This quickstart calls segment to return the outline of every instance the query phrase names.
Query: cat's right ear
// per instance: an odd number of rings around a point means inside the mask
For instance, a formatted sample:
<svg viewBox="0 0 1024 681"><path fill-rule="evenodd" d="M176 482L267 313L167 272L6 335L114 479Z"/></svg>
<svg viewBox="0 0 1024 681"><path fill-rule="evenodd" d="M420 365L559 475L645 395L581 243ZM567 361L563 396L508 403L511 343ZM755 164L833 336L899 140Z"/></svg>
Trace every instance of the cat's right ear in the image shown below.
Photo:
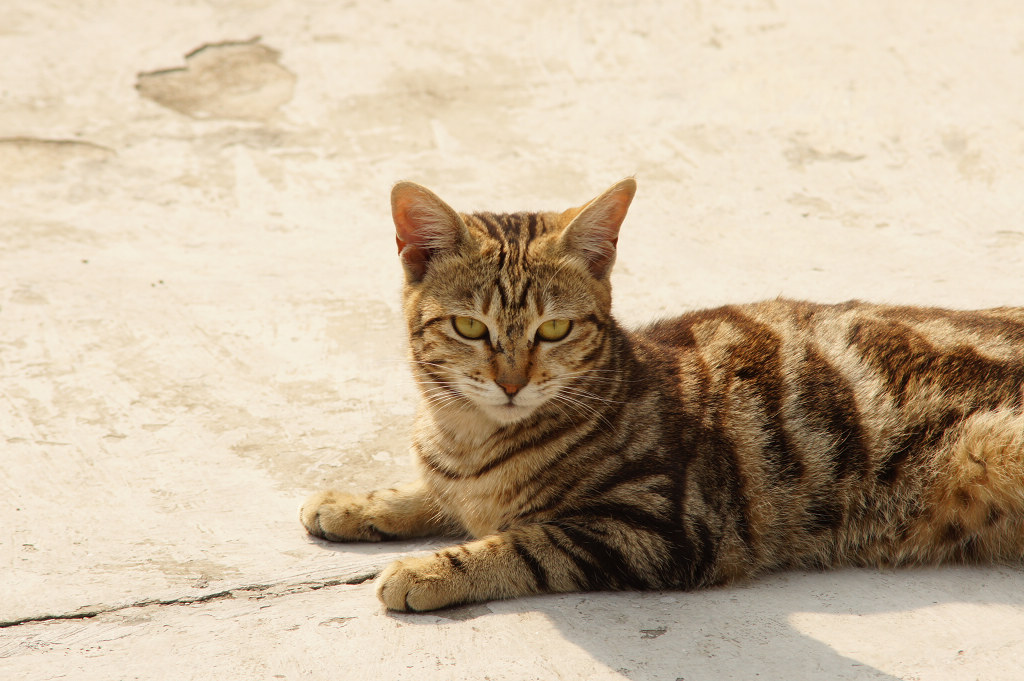
<svg viewBox="0 0 1024 681"><path fill-rule="evenodd" d="M632 178L626 178L611 187L602 194L581 208L567 211L567 215L574 215L560 237L561 243L572 252L582 256L586 261L592 274L599 279L607 277L615 258L619 230L636 191L636 181Z"/></svg>
<svg viewBox="0 0 1024 681"><path fill-rule="evenodd" d="M425 274L430 261L444 251L458 248L470 235L461 217L448 205L428 189L411 182L400 182L394 186L391 196L392 215L396 229L396 239L398 251L409 282L419 282Z"/></svg>

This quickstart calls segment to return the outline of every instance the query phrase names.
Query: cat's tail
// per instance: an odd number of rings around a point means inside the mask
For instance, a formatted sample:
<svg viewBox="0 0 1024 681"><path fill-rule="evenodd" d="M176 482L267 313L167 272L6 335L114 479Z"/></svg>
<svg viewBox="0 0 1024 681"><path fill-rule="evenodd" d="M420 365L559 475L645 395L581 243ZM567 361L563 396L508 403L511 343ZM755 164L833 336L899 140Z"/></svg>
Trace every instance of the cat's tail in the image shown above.
<svg viewBox="0 0 1024 681"><path fill-rule="evenodd" d="M1019 409L1004 408L972 414L951 433L941 453L926 503L931 519L933 549L946 554L942 558L970 561L981 560L1018 560L1024 557L1024 413Z"/></svg>

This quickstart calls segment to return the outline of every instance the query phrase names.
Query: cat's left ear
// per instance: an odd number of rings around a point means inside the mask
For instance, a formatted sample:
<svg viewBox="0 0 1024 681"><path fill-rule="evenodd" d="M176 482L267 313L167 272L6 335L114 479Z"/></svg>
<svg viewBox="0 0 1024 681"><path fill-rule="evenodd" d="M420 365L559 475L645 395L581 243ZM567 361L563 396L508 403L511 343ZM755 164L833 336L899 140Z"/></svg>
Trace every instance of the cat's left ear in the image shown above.
<svg viewBox="0 0 1024 681"><path fill-rule="evenodd" d="M591 272L597 279L603 279L608 275L615 258L619 230L636 191L636 181L632 178L625 178L582 207L562 233L560 240L568 249L582 256L587 262Z"/></svg>
<svg viewBox="0 0 1024 681"><path fill-rule="evenodd" d="M446 251L456 250L470 238L463 219L448 205L428 189L412 182L400 182L394 186L391 196L392 215L396 229L396 239L398 251L409 282L417 282L423 278L431 261Z"/></svg>

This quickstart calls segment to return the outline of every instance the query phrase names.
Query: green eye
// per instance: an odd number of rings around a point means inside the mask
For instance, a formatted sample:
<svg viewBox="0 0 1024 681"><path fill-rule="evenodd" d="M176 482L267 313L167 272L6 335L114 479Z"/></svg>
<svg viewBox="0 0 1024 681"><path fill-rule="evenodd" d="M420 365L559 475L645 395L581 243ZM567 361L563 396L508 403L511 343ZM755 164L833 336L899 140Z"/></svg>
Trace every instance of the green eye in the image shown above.
<svg viewBox="0 0 1024 681"><path fill-rule="evenodd" d="M540 325L537 331L537 335L541 340L554 342L561 340L568 335L572 327L572 321L565 319L557 319L553 320L549 320Z"/></svg>
<svg viewBox="0 0 1024 681"><path fill-rule="evenodd" d="M475 318L463 316L457 316L453 318L453 325L457 333L462 337L473 340L482 338L487 332L487 326Z"/></svg>

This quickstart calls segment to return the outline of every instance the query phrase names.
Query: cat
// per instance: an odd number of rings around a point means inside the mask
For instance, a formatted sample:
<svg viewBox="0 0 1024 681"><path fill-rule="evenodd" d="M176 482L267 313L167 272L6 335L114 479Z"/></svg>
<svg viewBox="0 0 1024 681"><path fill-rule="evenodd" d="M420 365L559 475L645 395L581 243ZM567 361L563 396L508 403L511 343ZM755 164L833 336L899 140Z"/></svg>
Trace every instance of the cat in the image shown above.
<svg viewBox="0 0 1024 681"><path fill-rule="evenodd" d="M405 275L403 296L412 367L421 395L412 443L422 474L413 484L357 496L332 490L315 494L302 506L301 521L311 535L333 541L377 541L431 535L468 535L472 541L390 564L377 579L377 596L392 611L425 611L468 602L554 592L635 589L695 589L782 569L1021 560L1024 552L1024 307L963 311L850 302L828 305L782 299L692 312L630 332L612 318L610 280L619 231L637 188L630 177L584 205L561 213L459 214L425 187L402 181L390 197L399 256Z"/></svg>

